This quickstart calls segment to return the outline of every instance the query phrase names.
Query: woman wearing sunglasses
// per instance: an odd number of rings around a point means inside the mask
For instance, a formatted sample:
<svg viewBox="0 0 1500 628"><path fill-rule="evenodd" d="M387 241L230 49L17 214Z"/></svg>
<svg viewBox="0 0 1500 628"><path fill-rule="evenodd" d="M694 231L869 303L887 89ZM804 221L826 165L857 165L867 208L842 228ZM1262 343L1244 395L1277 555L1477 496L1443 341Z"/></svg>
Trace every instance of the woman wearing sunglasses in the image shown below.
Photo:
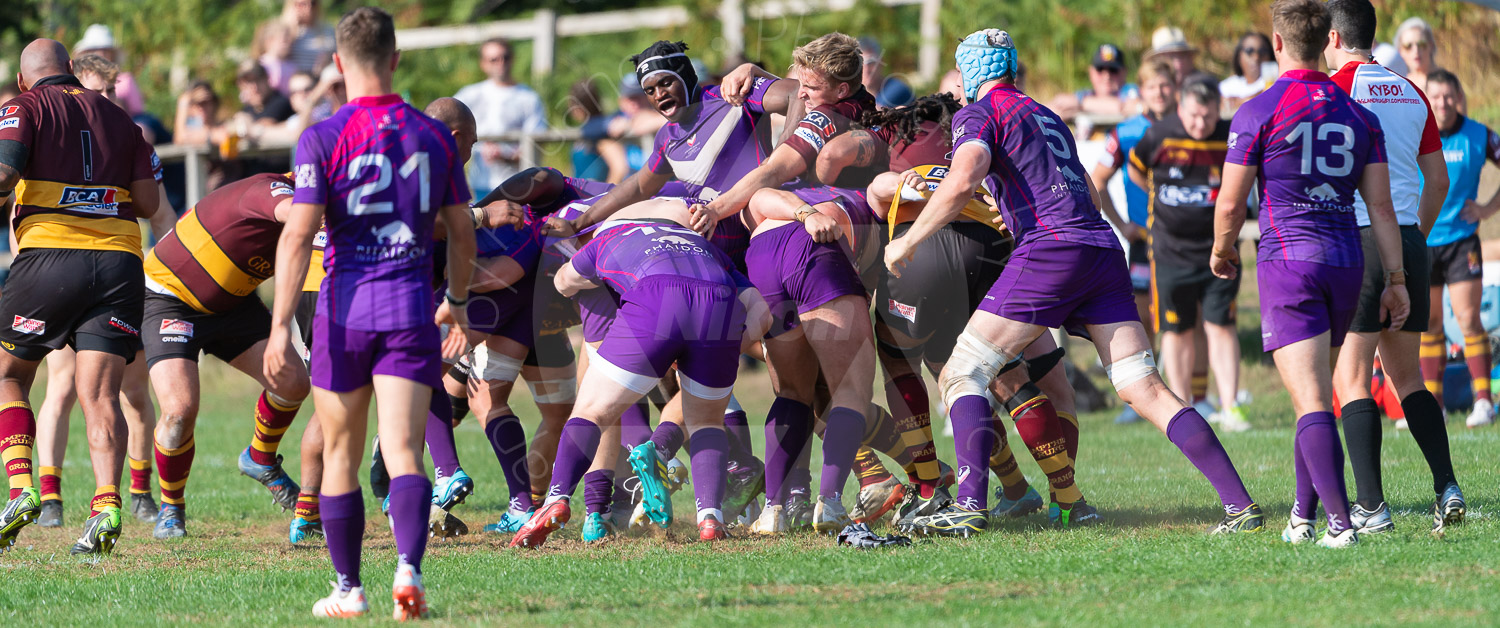
<svg viewBox="0 0 1500 628"><path fill-rule="evenodd" d="M1260 93L1274 81L1279 74L1274 61L1271 42L1266 35L1256 32L1248 32L1243 35L1236 46L1231 64L1233 74L1219 83L1219 90L1223 100L1223 106L1229 111L1233 111L1246 101Z"/></svg>

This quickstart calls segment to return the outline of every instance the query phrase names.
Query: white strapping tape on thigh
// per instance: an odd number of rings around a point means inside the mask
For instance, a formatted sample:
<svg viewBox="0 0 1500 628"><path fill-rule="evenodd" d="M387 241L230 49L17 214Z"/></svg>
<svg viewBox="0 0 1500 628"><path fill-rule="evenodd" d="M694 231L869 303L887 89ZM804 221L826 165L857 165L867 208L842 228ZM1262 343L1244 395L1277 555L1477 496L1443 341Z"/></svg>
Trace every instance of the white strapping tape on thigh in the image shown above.
<svg viewBox="0 0 1500 628"><path fill-rule="evenodd" d="M971 395L984 395L990 384L1004 365L1019 359L1019 355L1008 355L990 342L966 329L957 339L952 354L943 371L945 376L941 384L944 404L949 408L961 397Z"/></svg>
<svg viewBox="0 0 1500 628"><path fill-rule="evenodd" d="M656 387L661 378L657 376L634 373L612 363L599 354L590 358L589 370L598 369L600 373L622 386L641 395L645 395Z"/></svg>
<svg viewBox="0 0 1500 628"><path fill-rule="evenodd" d="M583 350L591 362L598 356L598 349L596 345L597 343L584 342L583 345Z"/></svg>
<svg viewBox="0 0 1500 628"><path fill-rule="evenodd" d="M721 387L711 387L698 382L683 374L679 370L677 379L683 392L700 399L711 400L723 399L732 395L733 386Z"/></svg>
<svg viewBox="0 0 1500 628"><path fill-rule="evenodd" d="M1150 351L1143 350L1137 353L1118 360L1104 367L1107 376L1117 392L1141 379L1157 374L1156 364Z"/></svg>
<svg viewBox="0 0 1500 628"><path fill-rule="evenodd" d="M527 385L533 397L535 403L542 404L571 404L575 402L577 389L577 379L572 377L561 379L543 380L535 382L528 380Z"/></svg>
<svg viewBox="0 0 1500 628"><path fill-rule="evenodd" d="M523 366L523 359L516 358L502 354L492 350L486 345L482 344L474 348L470 362L473 374L485 382L515 382Z"/></svg>

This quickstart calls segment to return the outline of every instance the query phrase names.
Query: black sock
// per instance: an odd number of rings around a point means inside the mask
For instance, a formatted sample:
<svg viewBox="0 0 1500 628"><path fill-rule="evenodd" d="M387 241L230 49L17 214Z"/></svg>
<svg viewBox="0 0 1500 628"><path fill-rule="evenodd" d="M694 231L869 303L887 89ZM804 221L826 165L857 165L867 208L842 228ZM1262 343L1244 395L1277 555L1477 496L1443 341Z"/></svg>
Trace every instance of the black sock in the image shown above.
<svg viewBox="0 0 1500 628"><path fill-rule="evenodd" d="M1374 399L1358 399L1342 406L1341 416L1348 455L1355 478L1357 501L1360 506L1368 510L1374 510L1384 500L1380 466L1380 457L1382 438L1379 409Z"/></svg>
<svg viewBox="0 0 1500 628"><path fill-rule="evenodd" d="M1434 492L1439 493L1450 483L1457 482L1453 469L1445 423L1445 417L1437 400L1430 391L1421 390L1408 396L1400 402L1406 415L1409 431L1423 453L1433 476Z"/></svg>

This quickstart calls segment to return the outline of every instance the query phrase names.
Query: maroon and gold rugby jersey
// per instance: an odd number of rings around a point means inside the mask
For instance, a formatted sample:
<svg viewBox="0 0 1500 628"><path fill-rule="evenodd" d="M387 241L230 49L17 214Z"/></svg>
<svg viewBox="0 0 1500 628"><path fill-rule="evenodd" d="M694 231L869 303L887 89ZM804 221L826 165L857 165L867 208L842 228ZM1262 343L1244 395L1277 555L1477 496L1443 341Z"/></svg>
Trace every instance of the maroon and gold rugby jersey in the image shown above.
<svg viewBox="0 0 1500 628"><path fill-rule="evenodd" d="M276 247L284 226L275 216L276 207L294 194L293 180L285 174L260 174L225 186L208 195L179 219L174 229L155 246L146 258L145 271L151 288L171 293L196 310L206 313L219 313L231 310L274 273Z"/></svg>
<svg viewBox="0 0 1500 628"><path fill-rule="evenodd" d="M29 148L30 155L15 191L16 207L13 223L20 249L45 248L125 251L141 255L142 234L131 198L131 182L152 179L155 152L126 112L101 94L84 88L72 75L56 75L38 80L29 90L0 107L0 140L16 140Z"/></svg>
<svg viewBox="0 0 1500 628"><path fill-rule="evenodd" d="M875 99L861 85L854 94L833 104L818 106L810 111L798 122L792 136L783 143L790 147L804 159L807 169L803 176L805 180L811 178L818 155L826 143L849 129L853 121L858 121L864 112L876 110ZM828 185L836 182L821 182Z"/></svg>
<svg viewBox="0 0 1500 628"><path fill-rule="evenodd" d="M873 136L889 145L890 171L899 172L914 170L926 181L929 195L936 190L951 168L952 152L951 134L942 132L941 125L936 122L923 121L914 136L906 141L899 141L891 129L884 127L869 131ZM977 194L968 202L961 212L961 218L987 225L1000 232L1005 228L992 222L995 214L992 208ZM915 221L921 210L913 204L902 204L898 195L887 218L893 238L896 225Z"/></svg>

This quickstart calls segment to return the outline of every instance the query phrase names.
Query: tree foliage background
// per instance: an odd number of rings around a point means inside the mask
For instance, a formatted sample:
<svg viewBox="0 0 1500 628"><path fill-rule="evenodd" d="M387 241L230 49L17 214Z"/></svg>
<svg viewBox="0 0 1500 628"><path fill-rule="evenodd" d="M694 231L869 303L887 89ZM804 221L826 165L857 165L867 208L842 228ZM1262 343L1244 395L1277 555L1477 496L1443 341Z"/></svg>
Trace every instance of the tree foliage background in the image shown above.
<svg viewBox="0 0 1500 628"><path fill-rule="evenodd" d="M950 67L954 43L980 26L1003 27L1014 35L1029 69L1030 90L1042 95L1083 85L1092 47L1107 41L1119 44L1133 68L1155 27L1168 23L1180 26L1203 51L1199 65L1223 76L1237 37L1247 30L1269 31L1269 0L1215 0L1207 3L1172 0L946 0L942 12L943 64ZM282 0L9 0L0 15L0 63L12 68L20 48L34 37L54 37L71 46L90 23L111 25L125 54L125 69L134 72L147 97L149 110L170 121L175 103L173 67L179 67L177 80L205 78L217 84L226 103L235 103L232 78L235 63L247 57L257 25L280 14ZM542 7L566 14L665 4L684 4L696 17L689 26L559 40L553 76L531 77L529 42L517 42L516 74L539 90L551 109L553 125L563 125L563 101L571 82L596 78L607 101L613 98L619 77L629 70L626 58L658 39L682 39L710 68L719 69L726 59L714 0L383 0L377 3L397 17L399 27L431 26L527 17ZM1500 121L1500 50L1496 43L1500 13L1461 2L1442 0L1376 0L1382 24L1380 37L1389 42L1399 21L1414 14L1426 18L1438 32L1439 63L1457 72L1469 87L1472 114L1489 123ZM789 65L791 48L831 30L878 37L884 45L887 68L894 73L915 72L919 42L917 7L884 7L875 0L862 0L851 10L794 18L746 22L747 56L777 71ZM418 103L453 93L459 86L482 79L473 46L405 52L396 87ZM332 21L345 10L370 2L358 0L323 0L325 17Z"/></svg>

